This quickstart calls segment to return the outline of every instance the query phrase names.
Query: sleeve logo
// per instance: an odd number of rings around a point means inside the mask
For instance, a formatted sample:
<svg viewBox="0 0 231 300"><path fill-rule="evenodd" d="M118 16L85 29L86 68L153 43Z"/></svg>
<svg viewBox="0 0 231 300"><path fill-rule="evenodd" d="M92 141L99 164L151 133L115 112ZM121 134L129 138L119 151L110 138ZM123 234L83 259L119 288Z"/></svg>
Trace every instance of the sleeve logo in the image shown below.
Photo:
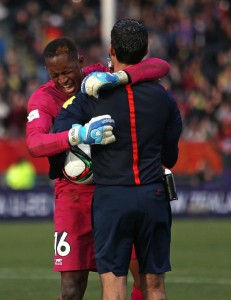
<svg viewBox="0 0 231 300"><path fill-rule="evenodd" d="M31 111L28 116L28 118L27 116L28 122L32 122L31 121L40 117L38 109Z"/></svg>

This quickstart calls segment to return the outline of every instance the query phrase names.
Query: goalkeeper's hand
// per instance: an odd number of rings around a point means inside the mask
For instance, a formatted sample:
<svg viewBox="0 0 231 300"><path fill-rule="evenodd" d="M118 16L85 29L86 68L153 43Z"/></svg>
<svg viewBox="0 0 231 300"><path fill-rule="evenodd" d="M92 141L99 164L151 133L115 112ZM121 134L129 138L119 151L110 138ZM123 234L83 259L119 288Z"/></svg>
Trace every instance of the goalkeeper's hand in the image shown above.
<svg viewBox="0 0 231 300"><path fill-rule="evenodd" d="M124 71L119 71L114 73L104 72L93 72L91 73L83 79L81 86L81 92L90 96L94 96L94 97L98 98L100 90L105 89L112 88L118 85L127 84L129 80L127 73Z"/></svg>
<svg viewBox="0 0 231 300"><path fill-rule="evenodd" d="M87 123L83 126L79 124L74 124L70 130L69 129L68 140L70 145L73 146L83 143L84 144L89 144L91 145L96 144L100 144L104 145L109 144L115 141L115 136L114 136L112 131L115 124L114 120L112 119L110 115L103 115L101 116L95 117L90 120L89 123Z"/></svg>

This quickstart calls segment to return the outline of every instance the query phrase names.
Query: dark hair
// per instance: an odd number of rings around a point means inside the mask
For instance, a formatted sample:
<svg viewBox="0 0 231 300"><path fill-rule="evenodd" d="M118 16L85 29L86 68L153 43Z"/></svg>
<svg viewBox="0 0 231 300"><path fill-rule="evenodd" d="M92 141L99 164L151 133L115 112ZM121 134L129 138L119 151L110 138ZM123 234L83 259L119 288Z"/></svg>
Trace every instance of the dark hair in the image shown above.
<svg viewBox="0 0 231 300"><path fill-rule="evenodd" d="M60 55L66 53L70 56L75 59L77 58L78 60L78 51L76 46L74 42L70 39L66 37L62 37L64 38L58 38L53 40L47 44L44 50L43 55L44 59Z"/></svg>
<svg viewBox="0 0 231 300"><path fill-rule="evenodd" d="M111 44L115 51L116 56L119 62L127 64L135 64L142 60L146 54L148 46L148 34L147 30L142 23L136 20L132 19L126 19L124 20L120 20L116 22L112 29L111 34Z"/></svg>

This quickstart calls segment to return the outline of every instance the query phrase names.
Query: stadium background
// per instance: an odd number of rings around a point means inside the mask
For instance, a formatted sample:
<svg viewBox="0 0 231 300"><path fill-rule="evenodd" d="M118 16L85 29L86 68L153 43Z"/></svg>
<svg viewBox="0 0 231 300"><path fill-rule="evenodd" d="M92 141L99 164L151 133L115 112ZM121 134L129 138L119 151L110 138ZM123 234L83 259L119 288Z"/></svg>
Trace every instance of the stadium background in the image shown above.
<svg viewBox="0 0 231 300"><path fill-rule="evenodd" d="M172 90L180 108L183 120L183 131L180 142L180 152L179 159L173 170L179 190L180 201L172 207L181 215L186 213L226 215L231 213L230 187L231 169L231 88L229 83L231 75L231 9L229 0L184 0L180 1L172 0L161 1L117 0L93 0L78 1L45 0L37 1L30 0L13 1L5 0L0 2L0 150L1 154L0 167L0 185L4 200L8 197L5 176L7 168L24 156L36 167L36 188L52 186L47 176L48 164L46 158L32 158L27 151L25 144L26 106L31 93L41 84L49 79L43 64L42 53L45 45L53 39L65 35L74 39L85 58L86 65L98 62L106 63L108 54L107 47L111 26L117 18L134 18L142 20L149 31L149 55L166 59L171 65L171 71L161 82ZM0 216L6 216L7 212L0 212Z"/></svg>
<svg viewBox="0 0 231 300"><path fill-rule="evenodd" d="M41 84L49 79L42 60L42 52L45 45L54 38L65 35L74 39L85 58L86 65L98 62L106 63L107 55L107 38L114 20L127 17L141 19L149 30L150 55L166 59L171 65L171 72L161 82L173 91L179 106L183 118L184 128L180 143L180 155L178 163L173 169L178 189L179 200L172 203L174 216L172 253L173 271L166 280L170 300L196 299L209 300L230 300L231 273L230 250L231 175L231 0L116 0L84 0L80 1L44 0L37 1L21 0L0 0L0 203L0 235L1 239L0 272L0 298L5 300L54 299L58 291L59 279L52 271L52 243L53 183L47 179L47 159L32 159L28 153L25 144L26 105L31 93ZM12 190L7 187L5 176L9 166L23 157L28 159L36 168L36 186L29 190ZM96 276L92 275L86 300L100 299L99 284ZM103 9L102 3L108 8Z"/></svg>

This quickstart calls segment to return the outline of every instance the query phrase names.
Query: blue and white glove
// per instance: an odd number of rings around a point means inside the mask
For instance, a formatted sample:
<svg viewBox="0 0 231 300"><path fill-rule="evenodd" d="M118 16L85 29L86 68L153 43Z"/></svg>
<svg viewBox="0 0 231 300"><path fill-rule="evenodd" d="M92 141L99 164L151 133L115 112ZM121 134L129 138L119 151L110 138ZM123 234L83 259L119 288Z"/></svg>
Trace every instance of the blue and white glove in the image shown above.
<svg viewBox="0 0 231 300"><path fill-rule="evenodd" d="M119 71L114 73L104 72L93 72L91 73L83 79L81 86L81 92L90 96L94 96L94 97L98 98L99 94L99 91L103 89L107 89L112 88L118 85L127 84L129 80L127 73L124 71Z"/></svg>
<svg viewBox="0 0 231 300"><path fill-rule="evenodd" d="M116 141L115 136L114 136L112 131L115 124L114 120L112 119L110 115L103 115L101 116L95 117L90 120L89 123L87 123L83 126L79 124L73 124L71 129L69 131L68 138L70 146L74 146L82 143L85 144L89 144L91 145L96 144L100 144L104 145L109 144Z"/></svg>

